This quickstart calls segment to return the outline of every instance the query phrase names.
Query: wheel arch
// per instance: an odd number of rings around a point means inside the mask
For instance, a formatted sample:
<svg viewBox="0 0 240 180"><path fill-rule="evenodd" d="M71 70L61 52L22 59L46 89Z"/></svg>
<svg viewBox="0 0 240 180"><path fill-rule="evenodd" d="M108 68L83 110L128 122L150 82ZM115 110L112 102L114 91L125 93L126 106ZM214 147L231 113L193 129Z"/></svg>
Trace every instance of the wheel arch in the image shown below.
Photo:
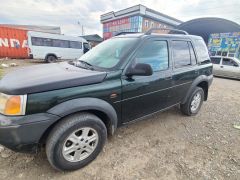
<svg viewBox="0 0 240 180"><path fill-rule="evenodd" d="M55 126L55 125L59 123L62 119L77 113L86 112L91 113L95 115L101 119L105 125L107 129L107 133L110 135L113 135L117 127L118 121L118 119L117 114L115 110L110 104L103 100L95 98L80 98L78 99L70 100L62 103L54 107L47 111L48 113L53 114L59 116L59 119L54 122L47 128L40 139L40 143L44 142L51 131Z"/></svg>
<svg viewBox="0 0 240 180"><path fill-rule="evenodd" d="M45 57L45 60L47 60L48 56L53 56L57 58L55 59L58 59L57 55L54 53L47 53Z"/></svg>
<svg viewBox="0 0 240 180"><path fill-rule="evenodd" d="M201 81L198 85L197 83L197 87L201 87L203 89L204 93L204 101L206 101L208 97L208 86L209 88L208 83L207 81Z"/></svg>
<svg viewBox="0 0 240 180"><path fill-rule="evenodd" d="M187 101L187 100L191 94L191 93L195 87L201 87L204 91L204 100L206 101L208 97L208 89L210 85L211 82L209 82L209 77L205 75L200 75L202 76L197 77L192 83L186 95L181 103L182 104L186 103Z"/></svg>

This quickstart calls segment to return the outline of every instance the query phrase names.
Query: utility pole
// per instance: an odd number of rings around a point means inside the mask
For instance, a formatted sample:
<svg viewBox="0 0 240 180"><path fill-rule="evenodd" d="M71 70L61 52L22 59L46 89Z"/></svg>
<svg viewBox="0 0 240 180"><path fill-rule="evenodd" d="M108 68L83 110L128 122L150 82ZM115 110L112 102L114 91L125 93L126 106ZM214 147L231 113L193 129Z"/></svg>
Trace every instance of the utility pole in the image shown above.
<svg viewBox="0 0 240 180"><path fill-rule="evenodd" d="M80 22L79 20L78 23L78 24L81 28L81 33L83 37L84 34L84 27Z"/></svg>

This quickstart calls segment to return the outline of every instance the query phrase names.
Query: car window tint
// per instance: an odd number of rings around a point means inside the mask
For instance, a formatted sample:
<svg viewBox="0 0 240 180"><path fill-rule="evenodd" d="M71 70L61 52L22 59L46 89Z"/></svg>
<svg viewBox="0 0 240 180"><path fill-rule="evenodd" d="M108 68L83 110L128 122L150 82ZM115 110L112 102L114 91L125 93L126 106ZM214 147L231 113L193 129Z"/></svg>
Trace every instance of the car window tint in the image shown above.
<svg viewBox="0 0 240 180"><path fill-rule="evenodd" d="M52 45L52 39L46 38L41 38L43 39L43 43L42 46L47 46L51 47Z"/></svg>
<svg viewBox="0 0 240 180"><path fill-rule="evenodd" d="M188 43L187 41L174 41L172 42L173 54L173 59L175 63L175 67L177 68L181 68L182 67L191 65L191 60L189 48Z"/></svg>
<svg viewBox="0 0 240 180"><path fill-rule="evenodd" d="M32 45L37 46L42 46L43 42L43 39L41 38L35 37L31 37L31 39Z"/></svg>
<svg viewBox="0 0 240 180"><path fill-rule="evenodd" d="M52 46L52 39L47 38L33 37L31 38L32 44L32 45L37 46Z"/></svg>
<svg viewBox="0 0 240 180"><path fill-rule="evenodd" d="M213 64L220 64L221 58L213 57L212 56L211 61Z"/></svg>
<svg viewBox="0 0 240 180"><path fill-rule="evenodd" d="M231 59L223 58L222 65L231 66L238 66L238 64L232 60Z"/></svg>
<svg viewBox="0 0 240 180"><path fill-rule="evenodd" d="M84 48L88 49L92 49L91 48L89 44L90 43L83 43Z"/></svg>
<svg viewBox="0 0 240 180"><path fill-rule="evenodd" d="M196 56L191 42L188 42L190 50L190 54L191 60L192 65L195 65L197 63L196 58Z"/></svg>
<svg viewBox="0 0 240 180"><path fill-rule="evenodd" d="M151 65L153 71L157 71L164 70L168 69L169 65L168 54L168 46L166 41L148 41L140 48L135 59L135 63L145 63Z"/></svg>
<svg viewBox="0 0 240 180"><path fill-rule="evenodd" d="M210 59L207 47L205 43L202 39L197 39L199 40L195 40L195 46L197 53L198 57L198 61L201 63L206 63L210 62Z"/></svg>
<svg viewBox="0 0 240 180"><path fill-rule="evenodd" d="M65 40L52 39L54 40L52 40L53 44L53 47L57 47L68 48L69 46L69 41Z"/></svg>
<svg viewBox="0 0 240 180"><path fill-rule="evenodd" d="M82 43L77 41L70 41L70 48L79 49L83 48L82 47Z"/></svg>

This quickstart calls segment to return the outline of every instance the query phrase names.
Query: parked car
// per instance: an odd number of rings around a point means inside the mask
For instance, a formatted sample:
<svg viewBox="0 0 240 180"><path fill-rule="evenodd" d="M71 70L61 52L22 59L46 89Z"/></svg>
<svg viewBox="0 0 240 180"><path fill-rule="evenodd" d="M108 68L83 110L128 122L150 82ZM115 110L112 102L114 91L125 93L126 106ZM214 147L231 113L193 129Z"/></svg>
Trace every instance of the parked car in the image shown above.
<svg viewBox="0 0 240 180"><path fill-rule="evenodd" d="M57 34L45 33L29 31L28 36L29 56L34 59L42 59L49 63L54 62L59 59L67 59L72 60L80 58L80 57L90 49L90 46L88 42L84 39L80 37L76 37L68 36Z"/></svg>
<svg viewBox="0 0 240 180"><path fill-rule="evenodd" d="M240 79L240 63L239 59L232 57L213 56L212 56L211 59L211 60L213 64L213 74L216 76L226 77L231 78Z"/></svg>
<svg viewBox="0 0 240 180"><path fill-rule="evenodd" d="M76 170L88 164L96 158L101 151L108 135L113 135L117 127L131 123L153 114L179 105L182 113L189 116L196 115L199 111L203 102L207 100L209 87L213 81L212 66L206 45L201 37L189 35L156 35L149 31L144 34L121 35L105 41L89 51L77 61L64 62L55 64L46 64L20 69L6 75L0 82L0 144L13 150L22 152L37 151L42 145L46 145L46 154L51 165L58 170Z"/></svg>

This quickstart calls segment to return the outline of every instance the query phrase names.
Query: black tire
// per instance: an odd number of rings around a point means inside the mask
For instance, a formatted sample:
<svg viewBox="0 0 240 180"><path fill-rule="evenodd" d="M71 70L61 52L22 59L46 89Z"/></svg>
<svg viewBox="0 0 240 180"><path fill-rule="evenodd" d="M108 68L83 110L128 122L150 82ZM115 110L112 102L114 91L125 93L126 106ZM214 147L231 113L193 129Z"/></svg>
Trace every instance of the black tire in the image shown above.
<svg viewBox="0 0 240 180"><path fill-rule="evenodd" d="M46 62L49 63L53 63L57 61L57 57L53 55L48 55L46 59Z"/></svg>
<svg viewBox="0 0 240 180"><path fill-rule="evenodd" d="M46 152L48 160L53 167L58 170L63 171L70 171L79 169L85 166L95 159L101 151L102 150L107 138L107 131L106 127L102 121L96 116L92 114L88 113L79 113L71 116L67 117L54 127L47 139L46 148ZM79 128L85 128L85 127L94 129L97 132L98 136L98 141L96 145L95 150L86 158L77 162L71 162L67 160L64 157L62 150L63 150L64 145L66 145L66 138Z"/></svg>
<svg viewBox="0 0 240 180"><path fill-rule="evenodd" d="M180 107L181 112L186 115L191 116L193 116L197 114L201 108L204 98L204 93L203 89L199 87L195 87L195 88L189 97L186 103L185 104L181 104ZM194 97L198 92L201 96L200 104L199 105L195 111L192 111L191 108L191 104L193 100Z"/></svg>

